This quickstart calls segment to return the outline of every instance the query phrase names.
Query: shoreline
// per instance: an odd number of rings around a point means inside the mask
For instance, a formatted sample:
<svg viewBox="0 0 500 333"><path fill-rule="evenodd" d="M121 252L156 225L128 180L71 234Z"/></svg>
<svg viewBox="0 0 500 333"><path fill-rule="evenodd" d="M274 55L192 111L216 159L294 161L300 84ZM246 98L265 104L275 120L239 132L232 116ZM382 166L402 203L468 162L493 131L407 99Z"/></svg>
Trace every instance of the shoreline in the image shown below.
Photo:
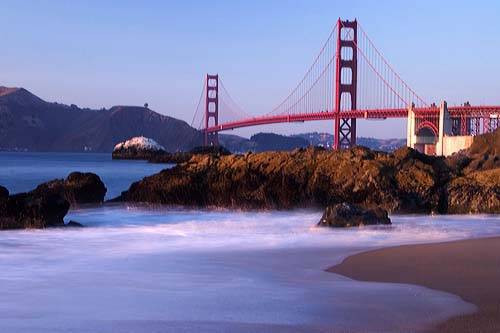
<svg viewBox="0 0 500 333"><path fill-rule="evenodd" d="M398 283L416 285L457 295L467 302L472 303L478 308L477 312L453 317L430 328L430 332L442 333L453 332L500 332L500 237L496 237L480 238L437 243L409 245L404 245L368 251L350 256L338 265L328 268L327 271L359 281L369 282Z"/></svg>

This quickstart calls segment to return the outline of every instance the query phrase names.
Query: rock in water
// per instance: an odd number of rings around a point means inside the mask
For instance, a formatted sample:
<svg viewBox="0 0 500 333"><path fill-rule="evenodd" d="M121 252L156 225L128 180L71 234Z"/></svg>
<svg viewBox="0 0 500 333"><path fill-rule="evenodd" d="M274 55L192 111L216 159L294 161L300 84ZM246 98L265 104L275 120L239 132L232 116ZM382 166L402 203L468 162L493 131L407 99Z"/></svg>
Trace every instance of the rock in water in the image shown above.
<svg viewBox="0 0 500 333"><path fill-rule="evenodd" d="M9 192L8 189L0 185L0 203L4 202L8 197L9 196Z"/></svg>
<svg viewBox="0 0 500 333"><path fill-rule="evenodd" d="M61 193L53 191L47 188L38 188L30 192L12 195L6 198L0 199L0 229L44 228L48 227L65 225L63 219L69 209L70 205Z"/></svg>
<svg viewBox="0 0 500 333"><path fill-rule="evenodd" d="M339 227L349 227L367 225L386 224L384 225L391 224L390 219L386 210L380 208L370 209L365 209L359 206L345 203L337 204L327 207L318 225L318 226Z"/></svg>
<svg viewBox="0 0 500 333"><path fill-rule="evenodd" d="M0 185L0 217L3 211L5 211L7 202L9 197L9 193L8 189Z"/></svg>
<svg viewBox="0 0 500 333"><path fill-rule="evenodd" d="M103 203L107 190L104 184L101 180L100 177L93 173L89 173L73 172L68 176L64 182L64 194L66 199L71 203L81 204L90 203Z"/></svg>
<svg viewBox="0 0 500 333"><path fill-rule="evenodd" d="M107 189L97 174L91 173L72 172L65 180L59 179L47 182L40 185L36 188L38 189L60 193L72 205L98 203L103 203Z"/></svg>
<svg viewBox="0 0 500 333"><path fill-rule="evenodd" d="M63 218L67 213L71 205L91 203L102 203L106 192L106 188L98 176L92 173L88 173L72 172L65 180L61 179L47 182L40 185L34 190L30 192L10 195L7 189L0 185L0 229L43 228L49 227L64 226ZM72 223L68 226L76 226L77 223Z"/></svg>
<svg viewBox="0 0 500 333"><path fill-rule="evenodd" d="M124 142L118 143L114 148L112 154L112 159L135 159L148 160L154 158L156 155L166 153L165 148L152 139L141 136L139 137L134 137Z"/></svg>

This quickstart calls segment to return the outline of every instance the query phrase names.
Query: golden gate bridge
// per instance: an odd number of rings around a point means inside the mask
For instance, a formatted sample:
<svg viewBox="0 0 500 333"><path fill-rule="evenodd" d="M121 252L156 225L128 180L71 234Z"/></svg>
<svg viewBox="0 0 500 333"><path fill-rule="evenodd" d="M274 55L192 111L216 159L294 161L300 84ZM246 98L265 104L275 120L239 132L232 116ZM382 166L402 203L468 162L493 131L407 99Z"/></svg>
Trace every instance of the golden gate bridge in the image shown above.
<svg viewBox="0 0 500 333"><path fill-rule="evenodd" d="M260 116L252 116L245 112L233 99L225 88L219 75L206 75L204 86L192 123L204 132L204 145L218 145L218 132L266 124L328 120L333 120L333 149L352 147L356 144L356 123L358 119L408 118L408 141L413 136L417 137L422 133L428 133L437 138L443 137L443 133L448 136L471 136L495 130L498 126L498 118L500 107L487 105L475 106L466 103L462 106L448 107L444 102L439 105L426 103L398 74L375 46L358 21L343 20L339 18L315 59L303 77L286 98L270 111Z"/></svg>

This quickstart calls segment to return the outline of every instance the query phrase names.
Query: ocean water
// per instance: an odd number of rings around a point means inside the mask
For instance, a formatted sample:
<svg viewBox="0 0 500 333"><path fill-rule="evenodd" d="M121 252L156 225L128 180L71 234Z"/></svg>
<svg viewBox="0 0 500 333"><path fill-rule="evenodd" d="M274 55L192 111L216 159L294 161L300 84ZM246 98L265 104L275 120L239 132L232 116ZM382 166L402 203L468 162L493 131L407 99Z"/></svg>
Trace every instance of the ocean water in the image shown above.
<svg viewBox="0 0 500 333"><path fill-rule="evenodd" d="M0 232L0 332L289 332L416 332L456 314L473 312L476 308L453 295L412 285L359 282L324 271L351 254L370 249L402 244L435 242L500 235L500 218L492 215L460 216L392 216L394 225L340 230L314 227L322 213L316 210L272 211L197 210L166 207L118 204L72 210L66 218L83 223L86 227L81 229L18 230Z"/></svg>
<svg viewBox="0 0 500 333"><path fill-rule="evenodd" d="M85 153L20 153L0 152L0 185L7 187L11 193L30 191L41 183L58 178L66 178L72 171L93 172L99 175L107 188L106 199L114 198L129 187L132 182L139 180L146 176L156 173L169 166L164 164L154 164L141 161L111 160L111 154Z"/></svg>

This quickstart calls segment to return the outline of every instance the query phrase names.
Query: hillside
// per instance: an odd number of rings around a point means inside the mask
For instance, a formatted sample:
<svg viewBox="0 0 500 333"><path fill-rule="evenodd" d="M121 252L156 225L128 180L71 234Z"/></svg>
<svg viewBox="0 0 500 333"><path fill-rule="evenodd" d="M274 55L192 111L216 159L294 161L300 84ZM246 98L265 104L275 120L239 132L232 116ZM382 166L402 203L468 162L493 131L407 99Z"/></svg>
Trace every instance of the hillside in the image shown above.
<svg viewBox="0 0 500 333"><path fill-rule="evenodd" d="M220 143L230 151L239 153L249 151L257 152L272 151L290 151L297 148L302 148L308 146L316 146L330 148L333 141L333 135L328 133L311 132L307 133L297 134L288 136L269 133L259 133L254 135L249 139L235 135L227 134L220 134ZM380 151L391 152L406 145L406 139L385 139L362 137L357 137L357 144L375 150Z"/></svg>
<svg viewBox="0 0 500 333"><path fill-rule="evenodd" d="M274 151L290 151L297 148L301 148L309 146L310 144L307 140L299 137L291 136L287 136L271 133L257 133L248 139L235 135L221 134L219 138L220 144L222 145L232 152L244 152L251 151L255 152Z"/></svg>
<svg viewBox="0 0 500 333"><path fill-rule="evenodd" d="M23 88L14 88L0 87L0 149L9 151L110 152L117 143L138 136L144 136L155 140L169 152L188 151L202 143L202 134L183 121L157 113L145 107L131 106L115 106L109 109L94 110L73 105L46 102ZM287 136L270 133L257 133L249 139L230 134L220 134L220 143L232 152L242 152L285 151L310 145L317 146L330 147L333 139L331 134L314 132ZM376 150L391 151L405 144L404 139L377 139L360 137L357 144Z"/></svg>
<svg viewBox="0 0 500 333"><path fill-rule="evenodd" d="M385 139L366 137L357 137L357 144L374 150L382 151L391 152L397 149L406 145L406 139L400 139L396 138L390 139ZM331 147L333 140L333 135L329 133L324 133L312 132L310 133L306 133L293 135L292 137L299 137L307 140L311 145L315 146L319 146L327 148Z"/></svg>
<svg viewBox="0 0 500 333"><path fill-rule="evenodd" d="M12 88L0 87L0 150L29 151L53 151L80 152L84 151L103 152L111 152L115 144L135 136L144 136L152 138L165 147L169 151L187 150L201 143L202 137L200 132L189 126L186 122L170 117L162 115L144 107L128 106L116 106L109 109L96 110L79 108L75 105L68 106L63 104L46 102L23 88Z"/></svg>

